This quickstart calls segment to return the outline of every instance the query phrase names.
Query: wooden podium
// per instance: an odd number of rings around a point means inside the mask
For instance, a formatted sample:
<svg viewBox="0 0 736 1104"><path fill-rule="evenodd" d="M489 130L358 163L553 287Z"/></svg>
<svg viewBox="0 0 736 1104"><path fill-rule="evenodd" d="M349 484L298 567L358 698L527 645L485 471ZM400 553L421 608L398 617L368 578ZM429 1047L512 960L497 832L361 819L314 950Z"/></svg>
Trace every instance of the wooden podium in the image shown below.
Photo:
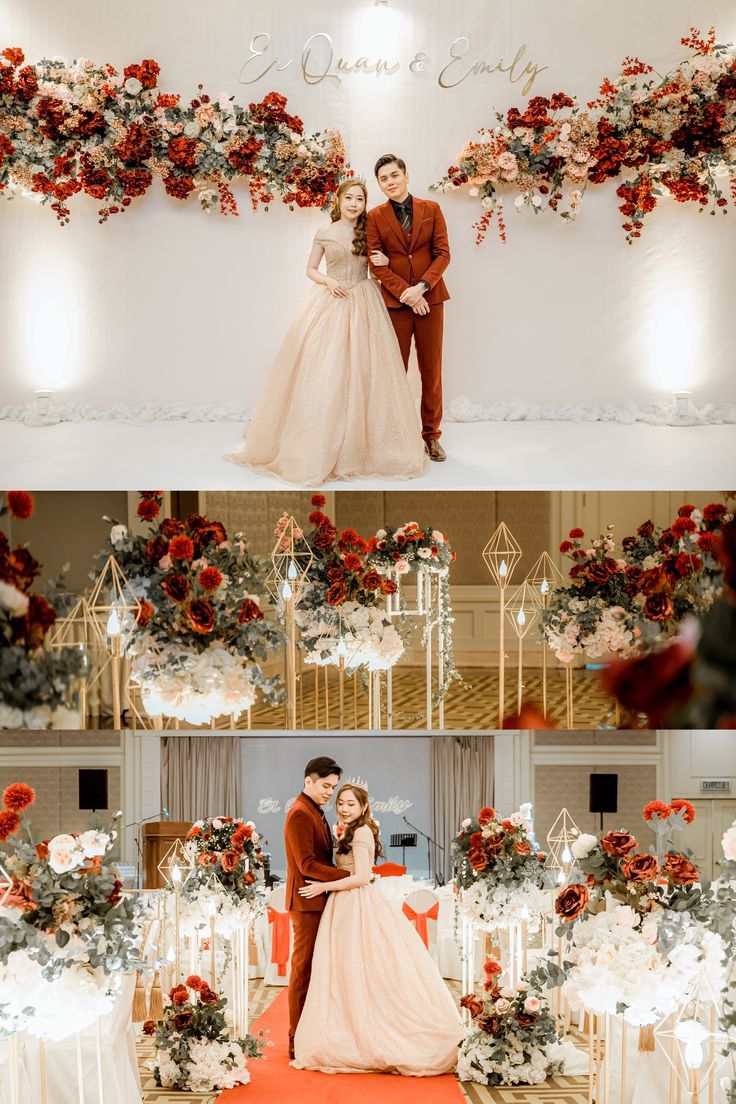
<svg viewBox="0 0 736 1104"><path fill-rule="evenodd" d="M143 859L144 863L143 882L143 888L151 889L164 887L165 883L157 867L171 846L178 840L183 840L191 826L191 822L161 821L145 823L142 827L144 832L143 839Z"/></svg>

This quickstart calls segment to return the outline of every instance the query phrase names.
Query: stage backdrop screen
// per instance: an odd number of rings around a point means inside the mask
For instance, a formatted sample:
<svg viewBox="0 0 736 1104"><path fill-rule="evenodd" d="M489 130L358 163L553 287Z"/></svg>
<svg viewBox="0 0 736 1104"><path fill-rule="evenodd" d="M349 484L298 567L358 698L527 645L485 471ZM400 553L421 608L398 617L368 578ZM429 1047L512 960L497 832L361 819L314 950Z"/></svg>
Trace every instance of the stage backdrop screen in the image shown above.
<svg viewBox="0 0 736 1104"><path fill-rule="evenodd" d="M400 740L380 737L351 737L322 735L275 739L267 737L244 737L242 741L243 816L254 821L258 829L269 842L267 848L272 857L272 872L282 877L286 874L283 829L285 816L303 785L303 770L309 760L320 755L332 755L343 768L344 776L366 780L374 814L379 822L387 858L400 863L403 852L388 846L391 834L409 830L401 818L406 817L424 831L431 834L430 741L429 737L404 737ZM405 851L408 872L424 876L427 872L427 844L419 835L417 848ZM327 811L328 822L334 827L336 818L332 802Z"/></svg>

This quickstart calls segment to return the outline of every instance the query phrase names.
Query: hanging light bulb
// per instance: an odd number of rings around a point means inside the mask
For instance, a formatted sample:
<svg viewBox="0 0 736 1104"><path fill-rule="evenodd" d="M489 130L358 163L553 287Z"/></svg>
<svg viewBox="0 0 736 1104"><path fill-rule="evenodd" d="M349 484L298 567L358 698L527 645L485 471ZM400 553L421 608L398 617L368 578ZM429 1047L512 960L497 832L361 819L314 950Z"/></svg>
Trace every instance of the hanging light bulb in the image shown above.
<svg viewBox="0 0 736 1104"><path fill-rule="evenodd" d="M699 1021L692 1019L680 1021L676 1026L674 1033L677 1039L685 1043L684 1054L684 1062L689 1069L696 1070L702 1066L704 1059L703 1043L708 1036L708 1031Z"/></svg>
<svg viewBox="0 0 736 1104"><path fill-rule="evenodd" d="M505 560L506 559L502 559L499 569L499 574L501 578L505 578L508 573L508 566Z"/></svg>
<svg viewBox="0 0 736 1104"><path fill-rule="evenodd" d="M293 560L291 560L287 571L287 577L290 579L296 579L298 576L298 572L295 564Z"/></svg>
<svg viewBox="0 0 736 1104"><path fill-rule="evenodd" d="M117 606L113 606L110 612L107 624L107 633L109 637L119 636L121 631L121 627L119 614Z"/></svg>
<svg viewBox="0 0 736 1104"><path fill-rule="evenodd" d="M558 885L563 885L565 881L565 876L564 872L561 868L557 875L556 881Z"/></svg>
<svg viewBox="0 0 736 1104"><path fill-rule="evenodd" d="M548 580L544 577L540 585L540 593L545 596L549 591L550 588Z"/></svg>
<svg viewBox="0 0 736 1104"><path fill-rule="evenodd" d="M293 592L291 587L288 581L284 581L282 588L282 598L285 602L290 600L292 598Z"/></svg>
<svg viewBox="0 0 736 1104"><path fill-rule="evenodd" d="M572 861L572 854L568 845L566 844L562 853L561 861L565 865L570 865Z"/></svg>
<svg viewBox="0 0 736 1104"><path fill-rule="evenodd" d="M348 654L346 644L344 638L340 635L335 651L336 656L339 658L346 658Z"/></svg>
<svg viewBox="0 0 736 1104"><path fill-rule="evenodd" d="M525 612L522 607L519 611L516 618L518 626L524 626L526 622L526 616Z"/></svg>
<svg viewBox="0 0 736 1104"><path fill-rule="evenodd" d="M176 953L172 944L168 949L166 956L166 959L169 964L174 964L176 957Z"/></svg>
<svg viewBox="0 0 736 1104"><path fill-rule="evenodd" d="M177 883L181 883L182 879L182 874L179 865L175 863L171 870L171 877L173 882Z"/></svg>

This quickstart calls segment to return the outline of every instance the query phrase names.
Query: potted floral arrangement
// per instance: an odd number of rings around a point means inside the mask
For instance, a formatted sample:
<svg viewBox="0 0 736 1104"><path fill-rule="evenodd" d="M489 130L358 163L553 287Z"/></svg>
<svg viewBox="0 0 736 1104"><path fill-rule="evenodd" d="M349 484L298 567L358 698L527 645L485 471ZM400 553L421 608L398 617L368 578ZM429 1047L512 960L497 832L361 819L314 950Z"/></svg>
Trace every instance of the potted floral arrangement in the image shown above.
<svg viewBox="0 0 736 1104"><path fill-rule="evenodd" d="M144 907L139 898L124 895L112 858L117 833L113 823L103 829L92 828L80 834L60 834L47 841L34 842L25 813L36 797L32 788L18 782L4 790L0 826L0 842L7 844L1 858L9 879L0 900L0 1035L22 1030L41 1038L63 1039L84 1029L100 1016L109 1012L120 994L122 976L142 968L141 937Z"/></svg>
<svg viewBox="0 0 736 1104"><path fill-rule="evenodd" d="M719 929L715 897L701 877L691 852L676 847L672 833L693 822L696 813L689 801L678 799L668 803L653 801L644 808L644 818L655 832L656 844L645 851L628 829L613 830L599 837L582 833L570 847L585 881L563 887L556 900L555 910L560 922L558 933L565 941L562 975L555 971L554 983L561 983L566 1000L599 1013L620 1013L627 1022L646 1029L640 1033L640 1049L653 1049L651 1026L676 1010L695 985L703 984L703 996L722 990L725 981L726 943Z"/></svg>
<svg viewBox="0 0 736 1104"><path fill-rule="evenodd" d="M312 498L313 511L309 517L312 530L303 536L312 554L307 587L296 611L306 662L322 665L339 665L342 659L348 671L364 668L370 671L387 669L396 663L404 651L403 640L380 602L381 596L394 593L397 585L380 575L367 561L370 543L349 528L339 532L325 512L325 497L317 493ZM287 519L283 516L277 524L275 535L280 537Z"/></svg>
<svg viewBox="0 0 736 1104"><path fill-rule="evenodd" d="M137 514L150 524L147 536L135 535L113 519L109 543L99 558L113 553L140 604L127 652L132 660L132 680L139 686L144 707L150 716L164 715L193 724L205 724L214 716L242 713L254 703L259 690L272 705L281 700L282 690L278 677L266 677L260 665L283 643L280 629L264 619L260 594L265 588L262 565L250 554L242 534L231 538L222 524L194 513L184 521L170 517L161 519L162 492L142 492Z"/></svg>
<svg viewBox="0 0 736 1104"><path fill-rule="evenodd" d="M144 1022L143 1033L154 1038L157 1056L148 1063L158 1086L175 1090L202 1093L218 1089L224 1090L249 1083L250 1079L247 1062L260 1056L267 1043L249 1034L244 1038L232 1038L227 1029L224 1011L226 1000L217 995L201 977L193 975L186 978L186 982L173 987L165 1000L163 1019L157 1023L152 1020Z"/></svg>
<svg viewBox="0 0 736 1104"><path fill-rule="evenodd" d="M460 905L464 914L483 930L493 930L528 923L532 930L538 925L544 906L544 855L537 848L532 836L530 823L519 810L507 818L500 817L492 807L483 807L477 817L465 819L453 843L456 871L456 884L461 892Z"/></svg>
<svg viewBox="0 0 736 1104"><path fill-rule="evenodd" d="M261 838L253 822L231 817L216 817L196 821L189 830L183 847L191 862L191 872L180 888L180 922L184 932L209 927L211 917L216 915L218 931L225 938L229 938L235 928L242 925L248 918L257 901L257 877L264 865L264 856L261 846Z"/></svg>
<svg viewBox="0 0 736 1104"><path fill-rule="evenodd" d="M158 87L160 68L154 58L127 65L121 73L111 65L80 57L69 64L60 59L44 59L29 65L19 47L6 47L0 54L0 106L3 116L3 133L0 137L0 187L49 203L62 225L69 221L71 196L82 192L100 203L100 222L126 211L133 201L144 195L159 176L168 195L181 201L196 193L203 210L238 215L237 203L231 186L242 181L248 185L253 207L280 200L292 207L327 207L347 167L342 136L334 129L306 135L302 121L286 111L287 101L279 92L269 92L261 102L242 106L225 94L214 100L199 87L197 95L187 103Z"/></svg>
<svg viewBox="0 0 736 1104"><path fill-rule="evenodd" d="M5 535L0 532L0 728L31 729L78 727L75 685L84 671L85 657L82 650L67 648L52 651L47 645L48 635L57 618L57 610L47 598L31 589L42 568L25 545L11 548ZM0 518L7 515L20 520L28 519L34 511L34 500L28 492L10 491L0 509Z"/></svg>
<svg viewBox="0 0 736 1104"><path fill-rule="evenodd" d="M529 979L523 978L513 987L499 985L502 966L492 958L487 958L484 967L484 993L482 997L471 994L464 996L460 1003L469 1013L471 1022L460 1047L456 1071L460 1081L472 1081L489 1086L541 1084L554 1075L563 1072L566 1058L574 1047L562 1043L562 1034L543 994Z"/></svg>
<svg viewBox="0 0 736 1104"><path fill-rule="evenodd" d="M569 584L553 588L542 616L543 638L560 661L571 662L577 654L594 659L625 658L653 648L658 642L674 634L688 614L701 614L711 608L722 587L723 571L716 555L720 530L732 519L725 505L712 502L701 511L689 504L682 506L669 528L656 528L651 520L644 522L633 536L624 537L618 557L611 525L606 533L586 546L584 530L574 527L559 550L572 561Z"/></svg>

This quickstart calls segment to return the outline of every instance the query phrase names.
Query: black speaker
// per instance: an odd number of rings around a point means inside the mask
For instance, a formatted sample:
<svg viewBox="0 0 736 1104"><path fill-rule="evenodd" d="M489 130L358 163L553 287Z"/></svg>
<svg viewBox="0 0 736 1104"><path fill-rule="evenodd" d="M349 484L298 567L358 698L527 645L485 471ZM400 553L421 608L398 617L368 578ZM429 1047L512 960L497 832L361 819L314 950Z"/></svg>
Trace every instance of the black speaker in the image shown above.
<svg viewBox="0 0 736 1104"><path fill-rule="evenodd" d="M78 773L79 779L79 810L106 810L108 806L108 769L79 769Z"/></svg>
<svg viewBox="0 0 736 1104"><path fill-rule="evenodd" d="M590 813L617 813L618 774L590 774L590 788L589 809Z"/></svg>

